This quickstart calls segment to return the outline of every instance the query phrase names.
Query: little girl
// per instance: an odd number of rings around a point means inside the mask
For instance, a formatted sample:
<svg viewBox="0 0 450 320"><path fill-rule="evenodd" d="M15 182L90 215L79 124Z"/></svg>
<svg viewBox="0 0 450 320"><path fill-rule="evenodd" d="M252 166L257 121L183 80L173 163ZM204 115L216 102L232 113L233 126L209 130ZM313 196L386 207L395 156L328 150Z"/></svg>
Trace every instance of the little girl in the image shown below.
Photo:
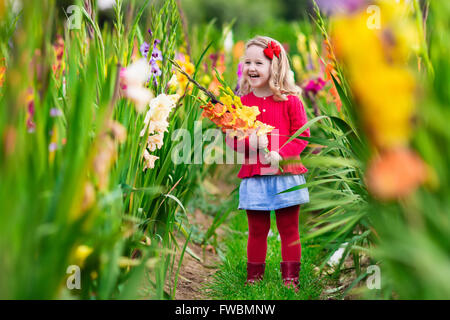
<svg viewBox="0 0 450 320"><path fill-rule="evenodd" d="M257 120L275 127L269 137L252 135L244 140L245 148L236 147L241 141L227 135L227 144L239 152L245 152L245 161L237 177L242 179L239 191L239 209L246 209L249 227L247 251L247 284L251 284L263 278L267 248L267 238L270 227L270 211L275 210L277 227L281 238L281 274L285 286L298 289L301 254L301 248L299 232L299 205L310 201L307 188L281 194L276 194L288 189L306 183L303 174L307 172L306 168L298 162L285 165L280 170L278 165L281 160L300 159L299 155L306 147L307 141L295 139L282 147L289 137L307 122L305 110L299 98L300 90L295 84L293 76L285 50L277 41L268 37L258 36L246 42L244 58L240 59L243 67L238 93L244 105L251 106L258 106L260 113ZM265 155L250 161L248 160L256 153ZM300 136L309 137L311 132L307 129ZM266 154L263 150L267 147L270 152Z"/></svg>

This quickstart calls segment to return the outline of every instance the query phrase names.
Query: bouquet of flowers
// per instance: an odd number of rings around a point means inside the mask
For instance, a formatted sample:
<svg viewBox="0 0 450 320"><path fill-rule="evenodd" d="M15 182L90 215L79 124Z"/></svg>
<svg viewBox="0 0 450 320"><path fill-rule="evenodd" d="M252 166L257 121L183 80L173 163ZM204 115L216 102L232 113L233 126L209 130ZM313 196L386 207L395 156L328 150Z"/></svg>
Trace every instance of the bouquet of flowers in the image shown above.
<svg viewBox="0 0 450 320"><path fill-rule="evenodd" d="M211 92L202 86L188 75L178 64L175 60L169 59L170 61L178 71L186 76L186 78L206 94L211 99L207 103L202 100L205 103L200 107L204 110L202 115L212 121L225 133L231 137L235 137L240 141L253 134L258 137L266 135L275 128L255 119L260 113L257 106L247 106L243 105L240 97L235 95L231 88L227 85L216 70L216 77L222 86L218 87L220 94L218 98ZM272 154L267 147L262 148L266 154L266 160L272 162L268 156ZM285 172L277 160L276 162L280 171Z"/></svg>
<svg viewBox="0 0 450 320"><path fill-rule="evenodd" d="M255 119L260 113L257 106L246 106L242 104L240 97L234 95L234 94L230 87L226 87L218 86L221 94L217 103L213 104L211 101L200 107L204 110L202 115L213 122L225 132L228 131L231 137L236 137L240 140L248 136L252 133L261 136L271 132L274 128L273 126L267 125Z"/></svg>

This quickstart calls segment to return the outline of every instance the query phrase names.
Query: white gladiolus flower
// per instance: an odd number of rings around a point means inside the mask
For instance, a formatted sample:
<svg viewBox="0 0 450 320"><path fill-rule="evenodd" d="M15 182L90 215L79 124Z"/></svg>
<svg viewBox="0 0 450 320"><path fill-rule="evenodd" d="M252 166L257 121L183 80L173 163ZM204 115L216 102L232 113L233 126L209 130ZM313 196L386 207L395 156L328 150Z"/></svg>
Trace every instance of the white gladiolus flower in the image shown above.
<svg viewBox="0 0 450 320"><path fill-rule="evenodd" d="M99 10L106 10L112 8L116 3L116 1L114 0L98 0L98 6Z"/></svg>
<svg viewBox="0 0 450 320"><path fill-rule="evenodd" d="M179 99L179 94L172 95L160 94L156 98L152 99L149 105L149 110L148 110L144 120L144 127L140 133L141 138L147 133L146 148L144 152L144 170L150 168L154 168L154 163L158 157L151 155L150 152L153 152L157 149L161 149L163 145L164 132L167 132L169 124L168 119L170 113Z"/></svg>
<svg viewBox="0 0 450 320"><path fill-rule="evenodd" d="M155 148L160 149L162 148L164 135L163 133L157 133L159 134L149 136L147 140L148 145L148 149L152 152L156 150L157 149Z"/></svg>
<svg viewBox="0 0 450 320"><path fill-rule="evenodd" d="M168 83L169 88L173 90L175 90L179 85L178 79L176 74L173 74L171 78Z"/></svg>
<svg viewBox="0 0 450 320"><path fill-rule="evenodd" d="M144 112L146 107L153 96L151 92L147 89L143 87L127 87L126 92L126 96L135 103L136 110L140 113Z"/></svg>
<svg viewBox="0 0 450 320"><path fill-rule="evenodd" d="M123 74L126 82L127 86L142 86L148 80L151 75L151 69L148 63L145 58L143 58L136 61L127 67Z"/></svg>
<svg viewBox="0 0 450 320"><path fill-rule="evenodd" d="M152 155L146 150L144 150L144 166L143 170L147 169L154 168L155 161L158 159L159 159L159 157Z"/></svg>
<svg viewBox="0 0 450 320"><path fill-rule="evenodd" d="M150 102L150 107L148 111L144 120L145 125L143 129L140 133L140 136L144 136L144 135L148 127L148 134L152 134L155 132L161 133L162 132L166 132L169 125L167 119L171 111L175 106L179 98L178 94L168 96L164 94L160 94Z"/></svg>
<svg viewBox="0 0 450 320"><path fill-rule="evenodd" d="M136 106L136 110L139 112L143 112L153 97L153 95L150 90L144 87L144 85L148 80L151 74L151 69L147 61L143 58L133 63L121 72L120 76L121 78L121 85L123 88L126 97L133 101Z"/></svg>
<svg viewBox="0 0 450 320"><path fill-rule="evenodd" d="M230 53L232 51L234 42L233 39L233 34L232 30L229 30L226 35L224 41L224 49L226 53Z"/></svg>

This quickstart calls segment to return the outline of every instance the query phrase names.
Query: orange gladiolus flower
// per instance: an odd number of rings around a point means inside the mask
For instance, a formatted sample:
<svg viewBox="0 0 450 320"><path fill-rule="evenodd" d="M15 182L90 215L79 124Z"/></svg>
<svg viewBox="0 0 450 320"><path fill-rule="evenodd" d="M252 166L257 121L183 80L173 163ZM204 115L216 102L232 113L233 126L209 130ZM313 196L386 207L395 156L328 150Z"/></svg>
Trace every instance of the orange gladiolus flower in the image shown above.
<svg viewBox="0 0 450 320"><path fill-rule="evenodd" d="M226 111L226 107L223 105L219 103L218 103L213 106L212 113L217 117L221 117Z"/></svg>
<svg viewBox="0 0 450 320"><path fill-rule="evenodd" d="M222 126L231 128L232 126L235 122L235 117L230 112L226 112L222 117L222 123L221 121Z"/></svg>
<svg viewBox="0 0 450 320"><path fill-rule="evenodd" d="M391 200L404 197L410 194L424 182L426 178L426 167L421 158L413 151L407 148L397 148L385 151L377 158L371 161L366 176L366 181L369 191L377 198L384 200Z"/></svg>
<svg viewBox="0 0 450 320"><path fill-rule="evenodd" d="M235 122L235 125L232 127L235 129L246 128L247 126L247 122L239 118L237 118Z"/></svg>

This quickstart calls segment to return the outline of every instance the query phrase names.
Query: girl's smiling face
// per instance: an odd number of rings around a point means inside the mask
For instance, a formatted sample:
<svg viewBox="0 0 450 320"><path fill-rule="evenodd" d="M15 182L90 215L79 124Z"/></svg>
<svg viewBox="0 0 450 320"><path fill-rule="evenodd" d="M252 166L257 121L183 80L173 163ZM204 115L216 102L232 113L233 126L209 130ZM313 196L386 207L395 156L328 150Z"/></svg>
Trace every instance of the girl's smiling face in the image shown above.
<svg viewBox="0 0 450 320"><path fill-rule="evenodd" d="M247 48L244 59L243 70L243 74L246 78L252 88L265 89L269 88L269 83L271 62L264 54L263 49L258 46L252 45Z"/></svg>

